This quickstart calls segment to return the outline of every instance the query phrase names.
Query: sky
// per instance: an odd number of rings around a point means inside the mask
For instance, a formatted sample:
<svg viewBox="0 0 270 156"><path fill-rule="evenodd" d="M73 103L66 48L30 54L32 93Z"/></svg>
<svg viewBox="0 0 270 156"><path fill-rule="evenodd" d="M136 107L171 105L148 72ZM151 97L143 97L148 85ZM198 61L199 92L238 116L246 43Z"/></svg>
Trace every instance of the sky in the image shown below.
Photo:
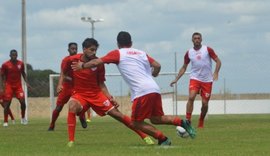
<svg viewBox="0 0 270 156"><path fill-rule="evenodd" d="M38 0L26 0L27 44L27 63L31 64L34 69L51 69L59 73L62 58L68 54L67 49L68 42L77 42L79 45L79 51L82 51L81 44L85 38L91 37L91 27L90 23L81 21L81 17L91 17L95 19L101 18L105 21L96 23L94 34L100 45L97 56L102 56L111 50L116 49L116 37L119 31L128 31L132 35L133 47L146 51L151 56L161 63L162 67L161 72L176 72L182 65L185 52L192 47L191 36L193 32L201 32L203 36L203 44L213 48L222 62L222 67L220 71L219 78L214 89L216 92L222 90L222 87L232 93L270 93L270 76L269 63L270 57L267 46L270 45L270 17L269 13L270 4L269 0L192 0L81 0ZM11 49L17 49L19 53L19 59L21 59L21 0L0 0L0 64L9 59L9 53ZM106 67L106 73L117 73L116 68L110 65Z"/></svg>

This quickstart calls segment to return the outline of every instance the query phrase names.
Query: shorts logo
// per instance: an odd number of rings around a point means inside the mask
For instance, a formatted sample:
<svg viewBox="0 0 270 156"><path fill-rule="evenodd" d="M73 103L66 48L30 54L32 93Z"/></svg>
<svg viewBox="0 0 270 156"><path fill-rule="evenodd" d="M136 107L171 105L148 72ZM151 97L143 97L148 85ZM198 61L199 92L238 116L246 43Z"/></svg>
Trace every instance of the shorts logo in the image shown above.
<svg viewBox="0 0 270 156"><path fill-rule="evenodd" d="M23 97L24 93L19 93L19 96L22 97Z"/></svg>
<svg viewBox="0 0 270 156"><path fill-rule="evenodd" d="M205 93L205 97L208 97L206 98L210 97L210 94L209 93Z"/></svg>
<svg viewBox="0 0 270 156"><path fill-rule="evenodd" d="M98 68L96 67L92 67L91 70L94 71Z"/></svg>
<svg viewBox="0 0 270 156"><path fill-rule="evenodd" d="M107 100L103 102L104 107L105 106L109 106L110 105L110 101L108 100Z"/></svg>

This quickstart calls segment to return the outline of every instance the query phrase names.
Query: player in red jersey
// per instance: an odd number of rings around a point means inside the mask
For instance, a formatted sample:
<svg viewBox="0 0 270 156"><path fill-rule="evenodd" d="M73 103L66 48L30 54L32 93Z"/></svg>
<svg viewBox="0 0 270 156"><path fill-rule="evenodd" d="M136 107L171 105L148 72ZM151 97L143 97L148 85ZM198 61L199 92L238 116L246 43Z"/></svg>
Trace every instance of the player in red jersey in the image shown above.
<svg viewBox="0 0 270 156"><path fill-rule="evenodd" d="M73 85L72 80L72 72L69 72L64 75L63 70L63 68L65 64L69 57L77 54L77 43L73 42L72 42L68 44L68 48L69 56L67 56L62 60L61 67L60 77L58 82L57 89L58 96L55 109L53 111L50 125L48 129L48 131L53 131L55 127L55 123L63 107L68 101L71 96L72 92ZM86 128L87 126L87 125L84 121L84 117L81 117L80 120L82 123L83 128Z"/></svg>
<svg viewBox="0 0 270 156"><path fill-rule="evenodd" d="M105 63L112 63L117 65L119 71L131 90L131 100L133 101L131 118L132 120L132 124L138 129L158 140L158 145L171 145L170 139L164 135L161 131L154 127L152 124L165 124L179 126L183 127L189 134L193 138L195 137L196 133L192 126L186 120L182 120L180 117L176 116L168 115L164 115L162 107L162 102L161 98L160 89L156 82L154 81L153 76L157 77L161 68L160 64L151 57L141 50L136 49L131 47L132 43L130 34L128 32L120 31L117 37L117 42L119 49L111 51L106 55L98 59L94 59L89 62L85 63L79 62L73 62L72 68L76 71L80 71L77 69L92 68L90 69L96 68ZM147 117L151 121L152 125L144 121Z"/></svg>
<svg viewBox="0 0 270 156"><path fill-rule="evenodd" d="M14 94L19 101L21 105L21 124L27 125L25 124L29 123L25 117L25 112L26 108L24 92L23 91L21 82L21 76L22 76L28 88L29 86L24 68L24 64L21 60L17 60L17 55L18 57L17 51L13 49L13 50L10 51L10 60L2 64L2 67L1 72L4 83L5 92L4 93L4 122L3 126L8 126L8 114L10 107L11 101L13 97Z"/></svg>
<svg viewBox="0 0 270 156"><path fill-rule="evenodd" d="M218 76L221 66L221 62L220 60L212 48L201 44L202 40L202 35L196 31L192 36L192 40L194 47L187 51L184 57L184 63L182 67L181 67L177 76L170 84L172 86L180 79L185 72L190 61L192 66L191 69L190 77L189 92L189 96L186 108L186 117L190 122L192 114L194 102L196 95L200 93L202 100L201 114L199 119L198 128L204 128L204 119L208 111L208 104L210 99L212 88L212 81L218 80ZM212 60L216 61L216 65L214 73L212 75Z"/></svg>
<svg viewBox="0 0 270 156"><path fill-rule="evenodd" d="M73 71L73 80L74 88L73 93L68 103L69 105L69 109L67 121L68 125L69 142L68 145L70 147L74 145L74 138L75 133L76 119L75 115L83 113L91 107L98 115L103 116L107 114L126 125L126 126L134 131L148 144L149 139L152 141L150 137L140 131L136 130L131 123L131 119L128 116L124 115L117 109L118 105L109 92L104 82L105 80L105 70L104 65L102 65L94 68L77 71ZM69 59L66 63L64 69L64 73L72 71L71 66L72 62L76 62L80 61L85 62L97 58L95 54L99 45L95 39L91 38L86 38L82 44L83 50L83 54L79 54L69 57ZM154 144L151 141L150 144Z"/></svg>
<svg viewBox="0 0 270 156"><path fill-rule="evenodd" d="M0 103L4 109L3 99L4 97L4 89L3 85L2 76L0 76ZM14 124L15 124L15 120L13 115L11 111L11 109L9 109L8 113L13 123ZM0 71L1 73L1 69L0 67Z"/></svg>

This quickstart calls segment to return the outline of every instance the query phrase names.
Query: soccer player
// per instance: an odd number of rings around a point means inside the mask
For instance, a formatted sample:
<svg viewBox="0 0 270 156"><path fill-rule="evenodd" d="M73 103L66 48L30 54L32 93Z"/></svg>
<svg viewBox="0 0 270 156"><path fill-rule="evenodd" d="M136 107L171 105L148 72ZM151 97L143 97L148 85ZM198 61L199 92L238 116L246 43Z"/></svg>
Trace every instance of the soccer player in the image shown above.
<svg viewBox="0 0 270 156"><path fill-rule="evenodd" d="M221 62L220 60L212 48L201 44L202 40L202 35L196 31L192 36L192 40L194 47L187 51L184 57L184 63L182 67L181 67L177 76L170 84L172 86L180 79L185 72L187 68L189 63L191 62L191 68L189 88L189 96L186 107L186 117L191 123L191 118L193 110L193 106L196 95L200 93L201 98L202 102L201 112L198 124L198 128L204 128L204 119L207 113L208 109L208 104L210 99L212 88L212 84L213 80L218 80L218 76L221 66ZM216 63L215 69L212 75L212 61L213 59Z"/></svg>
<svg viewBox="0 0 270 156"><path fill-rule="evenodd" d="M111 63L116 64L122 76L128 85L131 90L131 100L133 101L131 118L132 120L132 124L138 129L158 140L158 145L170 145L171 143L170 139L166 136L159 130L152 125L152 124L162 124L166 124L184 127L193 139L196 136L195 131L187 121L182 119L178 116L164 115L162 107L162 103L160 91L159 87L154 80L152 76L156 77L159 73L161 68L160 64L151 57L141 50L136 49L131 47L132 43L131 37L129 33L124 31L120 31L117 37L118 49L114 50L110 52L105 56L98 59L94 59L89 62L85 63L79 62L74 62L72 66L74 70L90 68L96 68L105 63ZM151 124L144 121L147 118L151 120Z"/></svg>
<svg viewBox="0 0 270 156"><path fill-rule="evenodd" d="M0 103L3 108L4 108L3 100L4 96L4 88L2 78L2 76L0 76ZM15 119L12 112L11 113L11 109L9 109L8 114L10 117L13 123L14 125L15 123ZM1 69L0 67L0 71L1 73Z"/></svg>
<svg viewBox="0 0 270 156"><path fill-rule="evenodd" d="M28 122L26 118L25 117L25 112L26 108L24 92L23 91L21 82L21 76L22 76L28 88L29 86L24 68L24 63L16 58L18 55L16 50L14 49L10 51L10 60L2 64L1 72L5 87L4 96L4 121L3 126L6 127L8 126L8 113L10 109L11 100L12 100L14 94L19 101L21 106L21 124L26 125Z"/></svg>
<svg viewBox="0 0 270 156"><path fill-rule="evenodd" d="M72 94L73 83L72 82L72 72L63 73L63 67L66 62L70 56L76 55L77 53L78 48L77 43L73 42L72 42L68 44L68 48L69 56L67 56L62 60L61 67L60 77L58 82L57 89L58 96L55 109L54 110L52 114L51 122L49 127L48 130L49 131L54 131L55 125L55 123L59 115L62 110L63 106L67 103ZM82 124L82 127L86 129L87 125L84 121L84 117L81 117L80 120Z"/></svg>
<svg viewBox="0 0 270 156"><path fill-rule="evenodd" d="M117 108L118 104L113 98L109 92L104 82L105 80L105 69L103 64L99 66L88 69L76 71L73 71L73 78L74 88L73 86L74 91L68 103L69 105L69 109L67 121L68 125L69 142L68 145L70 147L74 145L76 120L75 115L83 113L91 107L98 115L103 116L108 115L121 122L134 131L148 144L154 144L150 137L140 131L136 130L131 123L131 119L127 116L122 114ZM99 45L95 39L91 38L86 38L82 44L83 50L83 54L79 54L69 57L69 59L66 63L64 69L64 73L67 72L72 71L71 66L72 62L76 62L80 61L85 62L96 58L96 52Z"/></svg>

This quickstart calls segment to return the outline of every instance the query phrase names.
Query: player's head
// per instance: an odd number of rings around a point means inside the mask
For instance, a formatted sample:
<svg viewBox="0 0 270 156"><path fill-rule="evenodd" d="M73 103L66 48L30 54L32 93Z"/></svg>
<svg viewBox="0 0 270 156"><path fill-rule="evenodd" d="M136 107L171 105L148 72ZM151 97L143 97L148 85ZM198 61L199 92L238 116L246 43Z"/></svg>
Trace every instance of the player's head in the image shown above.
<svg viewBox="0 0 270 156"><path fill-rule="evenodd" d="M120 31L117 36L117 43L119 48L126 48L124 47L128 48L132 46L132 41L131 36L128 32L122 31Z"/></svg>
<svg viewBox="0 0 270 156"><path fill-rule="evenodd" d="M90 59L95 57L97 49L98 49L99 45L97 41L98 40L96 40L93 38L86 38L82 44L83 52L86 57Z"/></svg>
<svg viewBox="0 0 270 156"><path fill-rule="evenodd" d="M78 51L77 45L78 44L74 42L70 42L68 45L68 51L70 55L74 55L77 54L77 49Z"/></svg>
<svg viewBox="0 0 270 156"><path fill-rule="evenodd" d="M197 32L194 32L192 36L192 41L194 45L194 47L200 47L200 45L201 47L202 37L201 33Z"/></svg>
<svg viewBox="0 0 270 156"><path fill-rule="evenodd" d="M9 54L10 58L11 61L16 61L17 59L17 55L18 57L17 51L14 49L13 48L10 52L10 56Z"/></svg>

